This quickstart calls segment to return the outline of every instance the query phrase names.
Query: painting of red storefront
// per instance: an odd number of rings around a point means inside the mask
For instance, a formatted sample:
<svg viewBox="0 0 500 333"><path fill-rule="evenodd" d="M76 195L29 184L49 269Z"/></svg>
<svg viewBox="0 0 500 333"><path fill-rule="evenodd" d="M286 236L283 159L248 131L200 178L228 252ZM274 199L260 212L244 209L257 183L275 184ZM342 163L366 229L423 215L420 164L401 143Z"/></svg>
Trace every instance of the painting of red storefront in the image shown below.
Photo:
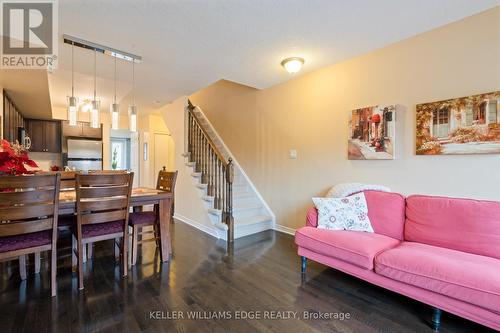
<svg viewBox="0 0 500 333"><path fill-rule="evenodd" d="M389 160L395 158L395 124L396 108L394 104L390 106L374 106L362 108L351 111L349 121L348 160Z"/></svg>

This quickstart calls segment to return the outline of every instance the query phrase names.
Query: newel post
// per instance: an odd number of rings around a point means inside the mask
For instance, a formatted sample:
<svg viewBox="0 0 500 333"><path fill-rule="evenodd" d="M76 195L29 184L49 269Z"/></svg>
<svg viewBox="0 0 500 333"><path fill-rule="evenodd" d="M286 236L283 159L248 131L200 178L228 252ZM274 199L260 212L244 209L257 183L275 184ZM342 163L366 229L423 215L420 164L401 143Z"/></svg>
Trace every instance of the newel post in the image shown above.
<svg viewBox="0 0 500 333"><path fill-rule="evenodd" d="M229 158L227 166L226 180L227 188L227 197L226 195L227 204L226 221L225 221L228 227L228 231L227 238L228 243L232 243L234 240L234 228L233 207L233 203L232 186L234 179L234 169L233 162L231 158Z"/></svg>

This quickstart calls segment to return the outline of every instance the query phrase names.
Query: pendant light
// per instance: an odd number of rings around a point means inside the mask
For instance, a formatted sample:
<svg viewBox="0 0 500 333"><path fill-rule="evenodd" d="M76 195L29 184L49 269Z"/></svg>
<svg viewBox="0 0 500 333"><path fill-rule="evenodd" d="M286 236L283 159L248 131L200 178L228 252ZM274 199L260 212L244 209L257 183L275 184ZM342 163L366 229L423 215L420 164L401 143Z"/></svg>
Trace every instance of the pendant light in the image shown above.
<svg viewBox="0 0 500 333"><path fill-rule="evenodd" d="M129 129L132 133L137 131L137 108L135 104L135 59L132 59L133 68L132 69L132 104L128 106L129 118Z"/></svg>
<svg viewBox="0 0 500 333"><path fill-rule="evenodd" d="M117 96L116 90L117 92L116 83L116 54L114 57L114 102L110 107L111 118L112 124L112 129L115 130L119 129L119 104L117 103L116 94Z"/></svg>
<svg viewBox="0 0 500 333"><path fill-rule="evenodd" d="M92 103L92 107L90 113L90 127L95 128L100 128L100 117L99 113L100 103L96 98L96 60L97 52L95 49L94 54L94 93Z"/></svg>
<svg viewBox="0 0 500 333"><path fill-rule="evenodd" d="M77 124L77 100L75 96L74 95L74 43L72 43L71 50L71 64L72 78L71 76L72 84L72 90L71 97L69 97L68 114L67 113L68 122L70 126L76 126Z"/></svg>

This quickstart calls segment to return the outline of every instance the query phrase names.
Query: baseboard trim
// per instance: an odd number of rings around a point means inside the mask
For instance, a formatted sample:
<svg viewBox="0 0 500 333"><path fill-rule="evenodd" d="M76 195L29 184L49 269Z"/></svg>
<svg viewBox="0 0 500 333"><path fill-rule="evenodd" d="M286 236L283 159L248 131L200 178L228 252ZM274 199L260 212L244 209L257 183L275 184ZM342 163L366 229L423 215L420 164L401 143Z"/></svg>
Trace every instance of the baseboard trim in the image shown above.
<svg viewBox="0 0 500 333"><path fill-rule="evenodd" d="M213 237L219 239L219 235L218 231L214 229L188 218L177 213L174 213L174 214L173 218L179 221L189 225Z"/></svg>
<svg viewBox="0 0 500 333"><path fill-rule="evenodd" d="M296 229L292 228L277 224L274 225L274 230L278 231L279 232L285 233L293 236L295 233Z"/></svg>

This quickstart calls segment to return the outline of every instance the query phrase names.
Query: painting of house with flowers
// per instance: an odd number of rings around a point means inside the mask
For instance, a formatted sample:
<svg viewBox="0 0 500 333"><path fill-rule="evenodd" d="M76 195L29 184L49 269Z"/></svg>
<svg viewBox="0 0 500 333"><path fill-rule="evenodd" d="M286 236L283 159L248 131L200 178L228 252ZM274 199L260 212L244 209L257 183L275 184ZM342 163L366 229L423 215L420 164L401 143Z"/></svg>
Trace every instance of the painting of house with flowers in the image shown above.
<svg viewBox="0 0 500 333"><path fill-rule="evenodd" d="M471 154L485 154L500 153L500 91L416 105L416 154L421 155Z"/></svg>

